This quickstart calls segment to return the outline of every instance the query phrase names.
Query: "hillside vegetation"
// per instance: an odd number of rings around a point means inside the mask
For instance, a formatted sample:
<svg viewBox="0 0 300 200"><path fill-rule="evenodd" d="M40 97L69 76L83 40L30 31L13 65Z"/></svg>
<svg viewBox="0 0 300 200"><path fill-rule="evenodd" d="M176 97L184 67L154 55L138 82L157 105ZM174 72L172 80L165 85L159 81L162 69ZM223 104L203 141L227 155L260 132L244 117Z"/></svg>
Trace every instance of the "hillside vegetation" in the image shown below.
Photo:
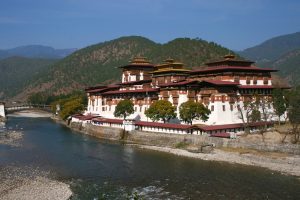
<svg viewBox="0 0 300 200"><path fill-rule="evenodd" d="M257 62L267 62L274 61L278 59L287 53L297 49L300 49L300 32L296 32L296 33L284 35L272 38L256 46L246 49L243 51L239 52L240 55L247 58Z"/></svg>
<svg viewBox="0 0 300 200"><path fill-rule="evenodd" d="M138 55L146 56L153 63L159 63L168 58L173 58L186 64L186 67L199 66L208 61L218 59L229 53L234 53L231 51L214 43L198 39L180 38L171 41L165 44L158 44L146 38L135 36L130 37L123 37L110 41L93 45L77 51L65 58L54 64L48 72L35 81L30 84L19 97L25 98L24 97L37 92L45 92L53 95L65 94L76 90L80 90L85 87L97 84L113 82L119 81L121 72L117 67L128 64L129 60Z"/></svg>
<svg viewBox="0 0 300 200"><path fill-rule="evenodd" d="M299 84L300 80L300 32L296 32L298 33L289 34L276 37L268 40L259 45L249 48L243 51L239 52L240 55L248 59L256 61L259 67L268 68L273 68L279 70L278 75L291 85L295 85Z"/></svg>
<svg viewBox="0 0 300 200"><path fill-rule="evenodd" d="M57 61L53 59L34 59L19 57L11 57L1 60L0 61L0 99L4 99L8 96L13 96L22 90L25 86L29 85L32 81L37 79L42 73L44 73L50 69L50 65Z"/></svg>
<svg viewBox="0 0 300 200"><path fill-rule="evenodd" d="M291 85L299 85L300 81L300 49L296 49L298 50L291 51L280 57L276 60L272 62L266 62L259 63L257 64L261 67L270 67L279 70L278 74L282 77Z"/></svg>

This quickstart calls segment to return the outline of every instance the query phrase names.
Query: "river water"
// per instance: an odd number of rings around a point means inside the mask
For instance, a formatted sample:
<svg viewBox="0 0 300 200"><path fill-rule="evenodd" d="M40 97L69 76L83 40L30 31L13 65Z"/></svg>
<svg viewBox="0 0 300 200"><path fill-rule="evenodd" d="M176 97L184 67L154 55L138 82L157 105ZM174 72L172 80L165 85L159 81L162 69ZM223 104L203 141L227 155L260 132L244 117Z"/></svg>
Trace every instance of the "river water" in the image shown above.
<svg viewBox="0 0 300 200"><path fill-rule="evenodd" d="M145 199L260 199L300 199L300 180L294 177L282 175L266 169L226 163L205 161L188 158L127 146L120 143L100 140L77 133L62 125L55 123L51 119L39 118L21 118L13 117L8 120L6 128L21 130L24 134L20 147L12 147L5 145L0 145L0 167L11 165L22 167L28 167L49 172L51 177L69 184L74 194L73 199L124 199L134 193Z"/></svg>

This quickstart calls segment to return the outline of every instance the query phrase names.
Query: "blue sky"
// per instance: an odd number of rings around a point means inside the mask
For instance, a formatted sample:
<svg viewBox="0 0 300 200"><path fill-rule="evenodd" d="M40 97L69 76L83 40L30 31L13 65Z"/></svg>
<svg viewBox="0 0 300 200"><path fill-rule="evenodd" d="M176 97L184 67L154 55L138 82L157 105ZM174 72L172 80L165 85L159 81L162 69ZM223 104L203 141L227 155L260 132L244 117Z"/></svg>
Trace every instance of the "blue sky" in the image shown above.
<svg viewBox="0 0 300 200"><path fill-rule="evenodd" d="M136 35L144 36L156 42L164 43L178 37L189 37L194 38L198 37L209 41L213 41L234 50L239 50L256 45L271 37L300 31L300 0L0 0L0 49L10 48L22 45L35 44L49 45L58 48L80 48L93 44L117 38L121 36Z"/></svg>

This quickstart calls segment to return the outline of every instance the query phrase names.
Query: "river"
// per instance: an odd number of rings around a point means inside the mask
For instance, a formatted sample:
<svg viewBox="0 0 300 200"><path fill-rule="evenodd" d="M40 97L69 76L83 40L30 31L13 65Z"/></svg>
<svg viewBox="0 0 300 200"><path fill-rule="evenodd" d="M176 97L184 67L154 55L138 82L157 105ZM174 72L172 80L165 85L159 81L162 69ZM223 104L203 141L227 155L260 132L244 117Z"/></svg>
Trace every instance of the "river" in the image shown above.
<svg viewBox="0 0 300 200"><path fill-rule="evenodd" d="M21 130L24 134L19 147L0 145L0 167L12 165L22 167L28 167L44 171L48 171L51 177L69 184L74 194L73 199L124 199L135 192L145 199L300 199L300 183L299 179L261 168L232 164L192 159L154 151L141 149L115 142L100 140L77 133L62 125L58 124L47 118L33 118L11 117L6 124L6 128Z"/></svg>

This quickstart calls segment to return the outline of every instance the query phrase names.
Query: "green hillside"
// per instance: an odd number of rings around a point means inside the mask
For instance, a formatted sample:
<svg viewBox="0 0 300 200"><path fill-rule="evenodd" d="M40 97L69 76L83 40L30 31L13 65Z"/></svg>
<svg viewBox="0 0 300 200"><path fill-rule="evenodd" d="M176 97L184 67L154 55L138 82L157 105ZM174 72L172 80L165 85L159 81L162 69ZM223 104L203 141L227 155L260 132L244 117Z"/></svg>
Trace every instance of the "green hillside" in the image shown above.
<svg viewBox="0 0 300 200"><path fill-rule="evenodd" d="M6 98L7 96L11 96L15 95L19 92L27 85L31 82L49 69L51 64L57 61L52 59L34 59L19 57L12 57L0 60L0 99Z"/></svg>
<svg viewBox="0 0 300 200"><path fill-rule="evenodd" d="M287 53L280 57L276 60L272 62L264 63L259 63L258 65L262 67L269 67L280 70L279 71L278 74L286 80L289 84L294 85L299 85L300 81L300 49L298 49Z"/></svg>
<svg viewBox="0 0 300 200"><path fill-rule="evenodd" d="M127 64L129 60L138 55L145 56L154 63L159 63L170 57L185 63L187 67L199 66L208 61L217 59L222 57L226 54L233 52L214 43L210 43L203 40L196 39L182 38L176 39L165 44L158 44L146 38L135 36L124 37L110 41L93 45L75 52L69 56L61 60L53 65L48 73L42 76L36 81L31 84L32 85L23 91L28 94L39 91L44 91L50 94L61 94L84 88L84 87L105 82L114 82L119 81L121 72L117 67Z"/></svg>
<svg viewBox="0 0 300 200"><path fill-rule="evenodd" d="M278 59L285 54L291 51L298 49L300 49L300 32L296 32L298 33L289 34L276 37L268 40L259 45L246 49L243 51L239 52L240 55L251 60L253 60L259 62L267 62L274 61Z"/></svg>

